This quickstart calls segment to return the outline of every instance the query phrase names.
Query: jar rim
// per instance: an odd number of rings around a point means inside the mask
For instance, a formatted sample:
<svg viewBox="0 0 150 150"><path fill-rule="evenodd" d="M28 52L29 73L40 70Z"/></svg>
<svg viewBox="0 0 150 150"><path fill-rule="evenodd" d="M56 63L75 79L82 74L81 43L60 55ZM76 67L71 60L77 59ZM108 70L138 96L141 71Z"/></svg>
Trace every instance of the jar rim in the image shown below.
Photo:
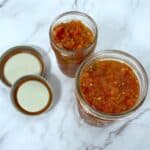
<svg viewBox="0 0 150 150"><path fill-rule="evenodd" d="M94 116L98 118L111 120L116 119L120 119L125 117L131 114L139 108L143 103L144 102L147 95L148 89L148 79L147 74L142 64L133 56L122 50L116 50L113 49L109 50L105 50L97 52L84 60L78 69L76 73L75 82L75 87L77 95L78 97L79 95L79 100L81 104L82 105L86 106L84 107L87 112L92 114ZM143 97L141 99L138 105L135 106L127 111L121 113L115 114L110 114L98 111L97 111L88 104L84 99L81 93L80 89L80 85L79 80L81 72L87 64L88 62L92 61L92 59L102 55L104 55L105 54L118 54L126 57L133 61L137 64L140 70L141 71L144 78L144 81L145 85L143 85L145 90L144 91ZM120 58L118 58L118 61L122 59ZM131 64L130 66L127 62L127 66L128 64L131 68ZM110 59L111 61L111 56ZM117 62L117 59L116 60Z"/></svg>
<svg viewBox="0 0 150 150"><path fill-rule="evenodd" d="M87 14L79 11L69 11L65 12L59 15L53 20L49 30L50 41L57 49L65 54L69 54L71 55L75 53L72 51L67 51L66 49L62 48L61 48L56 44L55 43L53 40L52 36L53 30L53 28L55 24L55 22L58 22L56 21L66 16L72 15L76 15L88 18L92 23L94 26L95 31L94 38L94 39L91 44L87 46L88 47L81 49L84 50L91 49L91 48L95 43L97 40L98 34L98 30L97 25L93 18Z"/></svg>

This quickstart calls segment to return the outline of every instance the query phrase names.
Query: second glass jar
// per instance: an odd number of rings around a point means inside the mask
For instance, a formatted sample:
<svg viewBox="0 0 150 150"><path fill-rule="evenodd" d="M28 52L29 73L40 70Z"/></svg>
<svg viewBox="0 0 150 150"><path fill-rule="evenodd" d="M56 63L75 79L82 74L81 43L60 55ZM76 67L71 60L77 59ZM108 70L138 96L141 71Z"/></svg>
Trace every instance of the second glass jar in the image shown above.
<svg viewBox="0 0 150 150"><path fill-rule="evenodd" d="M50 42L53 49L55 53L59 67L64 74L70 77L75 77L75 74L79 66L85 58L92 54L94 52L97 40L97 36L98 32L97 30L97 26L94 20L89 16L87 14L75 11L69 11L71 12L67 12L60 15L54 20L50 28L49 37L50 35ZM54 29L57 25L67 23L72 21L78 21L84 24L81 25L85 25L86 28L90 29L93 35L93 39L91 43L86 47L82 48L79 50L68 50L63 47L58 46L58 44L54 41L53 36ZM74 29L73 32L75 32ZM80 35L79 36L80 38Z"/></svg>
<svg viewBox="0 0 150 150"><path fill-rule="evenodd" d="M104 51L100 51L89 57L81 64L76 74L75 89L75 93L78 106L78 108L80 115L85 121L91 125L96 126L103 126L118 120L120 120L131 115L131 114L135 113L135 111L139 109L145 100L147 94L148 88L148 78L144 68L143 67L138 60L129 54L125 52L117 50L106 50ZM136 76L138 80L139 88L139 95L135 104L130 109L123 112L117 113L108 113L96 110L93 102L92 101L90 106L85 97L81 89L81 77L83 77L83 73L86 68L91 66L92 63L96 61L107 61L112 61L120 62L127 65L132 69ZM92 81L97 79L97 83L100 84L100 79L100 75L96 69L96 64L93 69L94 69L95 74L97 74L98 78L95 77ZM104 95L104 102L108 102L110 96L109 93L111 89L110 90L103 93ZM121 89L127 89L126 93L127 95L132 94L134 94L134 90L133 93L128 93L129 85L133 83L133 82L129 83L128 81L128 84ZM105 78L109 76L107 76L103 73L106 71L106 66L104 66L103 70L99 73L103 74L101 76L105 76ZM110 87L111 83L111 81L114 82L112 81L116 82L115 81L112 77L109 84L109 82L106 83L105 87ZM84 85L85 85L89 84L89 88L90 86L91 78L87 81L88 80L84 80ZM118 94L114 93L115 95L115 100L119 101L118 100L117 97L120 93L120 90ZM89 95L93 93L86 89L86 94ZM93 81L93 87L92 91L96 89L95 83ZM108 69L111 73L111 67L107 65L107 71ZM84 78L88 78L88 73L84 74ZM102 102L102 99L98 99L98 103ZM113 106L108 105L108 103L105 103L109 108ZM121 107L122 103L118 103L118 107L120 105ZM102 91L104 88L108 90L109 89L104 87L103 86ZM91 71L90 76L92 76L93 72L92 73ZM120 75L119 78L118 82L119 80L121 81ZM130 76L127 77L131 80ZM124 69L124 67L122 71L126 71ZM100 93L99 89L101 88L98 89L99 93ZM106 109L106 107L104 104L103 107L105 106ZM118 72L120 72L119 69ZM103 84L102 81L101 84ZM115 72L114 73L116 76ZM83 82L82 85L83 87ZM110 105L110 100L109 103Z"/></svg>

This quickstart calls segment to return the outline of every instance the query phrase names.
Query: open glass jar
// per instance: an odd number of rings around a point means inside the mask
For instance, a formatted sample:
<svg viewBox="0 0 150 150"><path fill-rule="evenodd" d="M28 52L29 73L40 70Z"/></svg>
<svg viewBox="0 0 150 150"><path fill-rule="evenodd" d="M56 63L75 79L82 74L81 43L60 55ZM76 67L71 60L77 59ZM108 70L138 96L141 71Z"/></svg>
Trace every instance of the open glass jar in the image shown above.
<svg viewBox="0 0 150 150"><path fill-rule="evenodd" d="M76 74L75 88L76 88L75 92L78 106L78 109L81 117L88 123L95 126L102 126L115 121L118 120L119 120L130 115L140 108L146 97L148 89L148 80L147 75L143 67L137 59L130 55L122 51L114 50L106 50L104 51L100 51L89 57L82 63L78 70ZM118 62L122 62L120 63L125 64L131 68L137 78L139 86L139 92L138 97L134 106L130 109L126 111L118 113L113 114L107 113L100 111L98 111L88 104L81 90L80 81L82 75L84 70L89 66L96 60L102 61L105 60L112 60ZM106 85L109 84L108 82Z"/></svg>
<svg viewBox="0 0 150 150"><path fill-rule="evenodd" d="M94 52L95 46L96 44L98 31L97 30L97 26L95 22L91 17L86 14L79 12L73 11L69 11L71 12L67 12L60 15L54 20L50 28L49 37L50 35L50 42L53 49L55 53L59 67L64 74L70 77L74 77L78 67L85 58L90 55ZM61 44L56 43L53 36L54 34L54 30L56 26L61 25L63 26L66 22L67 23L70 25L71 20L73 24L80 24L80 25L79 28L80 26L85 27L85 31L90 30L90 33L91 31L93 35L93 39L91 43L86 47L79 49L81 50L71 49L67 50L66 48L58 46ZM71 36L75 33L73 33L69 35L69 40L66 40L65 45L67 41L68 45L69 44L72 42L70 40ZM71 32L67 30L65 37L67 36L68 39L68 33L70 33ZM73 29L72 32L79 32L76 29L72 28ZM77 33L76 35L80 37L82 33ZM80 44L81 41L78 38L77 36L76 38ZM59 31L59 35L61 33L62 35L63 30ZM84 32L82 29L80 32ZM61 26L58 27L61 28ZM61 35L63 38L64 34L63 36ZM78 22L73 22L76 21ZM83 23L81 24L79 23ZM84 38L82 39L84 40ZM84 41L82 42L84 43Z"/></svg>

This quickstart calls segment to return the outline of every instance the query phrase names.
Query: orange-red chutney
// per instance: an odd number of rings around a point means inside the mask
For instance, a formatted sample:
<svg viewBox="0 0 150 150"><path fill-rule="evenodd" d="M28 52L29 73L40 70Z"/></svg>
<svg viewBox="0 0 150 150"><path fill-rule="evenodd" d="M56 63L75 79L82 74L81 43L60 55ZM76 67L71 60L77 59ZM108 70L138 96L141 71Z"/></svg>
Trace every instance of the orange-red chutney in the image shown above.
<svg viewBox="0 0 150 150"><path fill-rule="evenodd" d="M81 74L80 79L80 89L83 96L85 100L90 106L98 111L106 113L113 114L121 113L127 111L133 107L136 103L139 96L139 83L137 78L133 70L127 64L119 62L120 61L110 60L97 60L92 63L92 64L85 68Z"/></svg>
<svg viewBox="0 0 150 150"><path fill-rule="evenodd" d="M94 38L94 36L91 30L84 24L81 21L77 20L73 20L65 23L61 23L55 26L53 30L53 39L56 45L67 50L79 50L87 47L93 42Z"/></svg>

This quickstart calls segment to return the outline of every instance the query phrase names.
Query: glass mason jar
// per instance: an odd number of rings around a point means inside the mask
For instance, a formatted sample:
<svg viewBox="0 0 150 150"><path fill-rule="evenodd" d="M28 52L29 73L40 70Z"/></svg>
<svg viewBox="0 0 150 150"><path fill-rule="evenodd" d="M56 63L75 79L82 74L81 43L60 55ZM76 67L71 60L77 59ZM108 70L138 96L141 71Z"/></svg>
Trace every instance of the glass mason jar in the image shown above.
<svg viewBox="0 0 150 150"><path fill-rule="evenodd" d="M117 120L123 119L123 118L128 116L132 114L138 109L140 108L146 97L148 89L148 78L146 73L143 67L138 60L134 57L122 51L116 50L105 50L96 53L93 55L87 58L80 66L76 74L75 89L76 98L78 106L79 113L82 118L88 123L95 126L101 126L106 125L113 122ZM93 60L114 60L125 63L126 64L132 68L136 75L139 82L139 88L140 86L139 92L139 96L137 101L135 105L129 110L128 111L117 114L108 114L98 111L97 111L87 104L82 95L80 87L80 83L79 83L81 75L83 70L93 62Z"/></svg>
<svg viewBox="0 0 150 150"><path fill-rule="evenodd" d="M94 52L97 40L97 35L98 33L97 26L94 20L89 16L87 14L75 11L69 11L71 12L67 12L60 15L54 20L50 28L49 37L50 35L50 42L53 49L55 53L59 67L64 74L70 77L74 77L78 67L85 58L90 55ZM63 23L71 21L75 21L76 20L80 21L83 23L92 31L94 38L93 42L87 47L79 51L75 51L73 50L69 51L65 49L61 48L57 45L53 39L53 30L55 26L61 23Z"/></svg>

